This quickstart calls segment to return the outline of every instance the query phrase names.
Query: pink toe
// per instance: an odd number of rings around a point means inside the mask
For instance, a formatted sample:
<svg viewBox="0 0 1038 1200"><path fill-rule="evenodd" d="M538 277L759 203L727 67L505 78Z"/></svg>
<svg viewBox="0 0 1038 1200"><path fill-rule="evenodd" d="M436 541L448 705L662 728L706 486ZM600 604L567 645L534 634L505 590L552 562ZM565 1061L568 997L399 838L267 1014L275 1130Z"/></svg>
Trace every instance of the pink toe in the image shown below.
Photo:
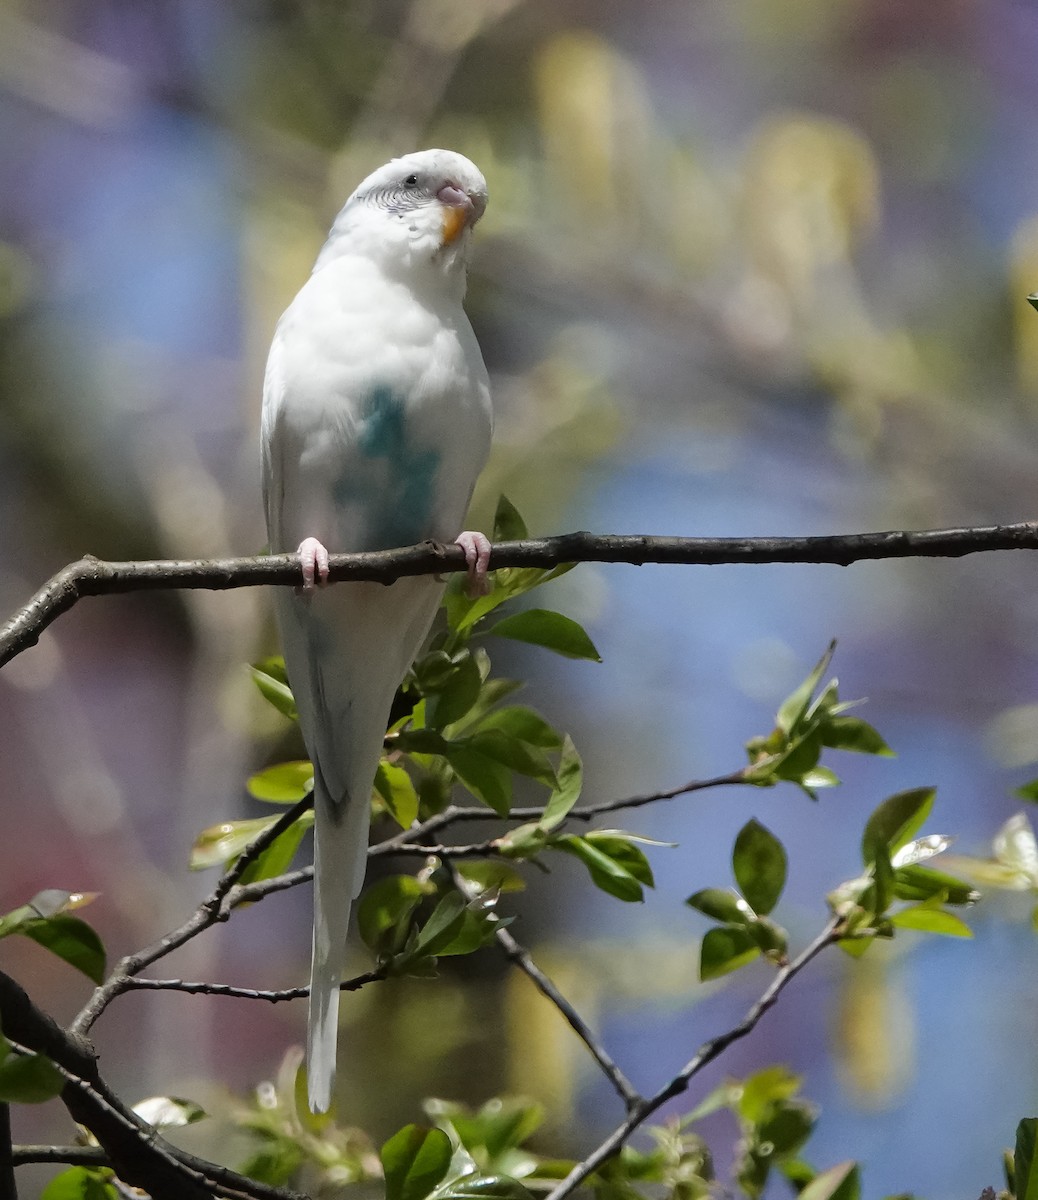
<svg viewBox="0 0 1038 1200"><path fill-rule="evenodd" d="M308 537L301 542L297 551L300 561L304 590L312 590L316 584L323 587L328 582L329 570L329 554L323 544L316 538Z"/></svg>

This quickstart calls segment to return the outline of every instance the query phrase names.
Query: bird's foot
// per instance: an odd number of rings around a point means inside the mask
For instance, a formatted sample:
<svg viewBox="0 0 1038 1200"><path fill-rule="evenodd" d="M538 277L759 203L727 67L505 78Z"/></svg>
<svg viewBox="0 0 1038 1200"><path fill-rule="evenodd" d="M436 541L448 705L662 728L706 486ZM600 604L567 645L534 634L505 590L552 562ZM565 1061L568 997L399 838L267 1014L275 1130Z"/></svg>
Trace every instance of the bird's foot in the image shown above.
<svg viewBox="0 0 1038 1200"><path fill-rule="evenodd" d="M464 553L468 571L467 589L470 596L475 597L486 595L491 591L491 585L487 575L491 549L491 544L484 534L474 531L464 531L455 540L455 544L461 547Z"/></svg>
<svg viewBox="0 0 1038 1200"><path fill-rule="evenodd" d="M328 583L329 569L329 552L317 538L309 537L300 542L297 552L299 556L303 579L303 592L313 591L315 586L324 586Z"/></svg>

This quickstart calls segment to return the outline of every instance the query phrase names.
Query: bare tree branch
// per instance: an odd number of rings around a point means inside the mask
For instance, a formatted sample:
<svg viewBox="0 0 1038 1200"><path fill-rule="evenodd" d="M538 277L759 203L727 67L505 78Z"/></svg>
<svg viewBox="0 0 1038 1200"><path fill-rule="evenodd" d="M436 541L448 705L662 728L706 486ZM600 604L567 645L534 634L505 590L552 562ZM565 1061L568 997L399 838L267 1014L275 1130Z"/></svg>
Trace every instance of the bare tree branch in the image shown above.
<svg viewBox="0 0 1038 1200"><path fill-rule="evenodd" d="M498 543L492 550L490 567L550 567L572 562L706 565L789 562L846 565L857 561L911 557L956 557L995 550L1038 549L1038 522L1022 522L1008 525L783 538L693 538L640 535L596 535L583 531L551 537ZM215 560L108 562L88 556L62 569L0 629L0 667L38 641L41 632L85 596L148 590L201 588L215 591L259 585L298 586L301 579L296 555L283 555ZM332 556L329 564L331 581L364 580L388 583L399 577L433 573L456 573L465 569L464 555L459 547L426 542L410 548Z"/></svg>
<svg viewBox="0 0 1038 1200"><path fill-rule="evenodd" d="M0 971L0 1022L6 1038L13 1043L51 1058L67 1081L60 1097L74 1120L90 1129L121 1180L143 1188L155 1200L275 1200L303 1200L296 1193L254 1182L228 1169L207 1162L169 1145L155 1130L124 1105L100 1075L93 1052L85 1038L61 1029L46 1013L39 1009L15 981Z"/></svg>
<svg viewBox="0 0 1038 1200"><path fill-rule="evenodd" d="M124 958L120 961L77 1016L70 1027L71 1033L84 1036L115 997L131 987L133 978L147 966L168 954L213 924L227 919L232 908L243 901L232 896L234 886L248 867L277 837L294 823L312 805L312 798L308 797L289 808L276 822L254 839L217 883L213 891L186 922L145 949Z"/></svg>
<svg viewBox="0 0 1038 1200"><path fill-rule="evenodd" d="M672 1079L650 1098L635 1105L621 1124L572 1170L547 1196L545 1200L562 1200L574 1191L625 1144L635 1130L669 1100L684 1092L693 1078L732 1044L751 1033L765 1013L772 1008L783 991L797 974L824 950L836 942L840 936L841 920L834 916L799 955L779 970L770 984L737 1025L703 1044L689 1062Z"/></svg>
<svg viewBox="0 0 1038 1200"><path fill-rule="evenodd" d="M609 1054L604 1046L570 1002L565 998L551 979L534 962L529 952L516 941L506 929L500 927L495 934L495 938L509 960L521 970L548 1001L553 1004L587 1048L630 1112L638 1111L646 1102Z"/></svg>

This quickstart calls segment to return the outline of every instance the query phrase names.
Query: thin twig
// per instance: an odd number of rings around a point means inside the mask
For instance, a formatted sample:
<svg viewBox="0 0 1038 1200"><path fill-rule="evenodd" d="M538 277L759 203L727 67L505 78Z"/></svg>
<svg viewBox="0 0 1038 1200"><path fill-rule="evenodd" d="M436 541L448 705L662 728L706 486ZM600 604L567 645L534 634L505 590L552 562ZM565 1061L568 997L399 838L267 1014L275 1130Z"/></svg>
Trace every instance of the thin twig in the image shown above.
<svg viewBox="0 0 1038 1200"><path fill-rule="evenodd" d="M544 1200L560 1200L569 1195L610 1158L619 1151L636 1129L669 1100L684 1092L693 1078L732 1044L751 1033L765 1013L770 1010L793 978L816 957L840 937L840 918L833 917L799 955L779 970L769 985L736 1026L704 1043L684 1067L654 1095L631 1109L623 1122L570 1172L547 1196Z"/></svg>
<svg viewBox="0 0 1038 1200"><path fill-rule="evenodd" d="M570 562L706 565L792 562L846 565L856 561L911 557L956 557L995 550L1038 549L1038 522L1022 522L1008 525L802 537L690 538L637 535L595 535L585 531L537 539L501 542L492 549L490 567L551 567ZM139 562L108 562L89 556L62 569L0 629L0 666L37 642L42 631L85 596L162 589L193 589L223 590L259 585L298 586L301 577L297 555L286 554L214 560L166 560ZM330 557L331 581L363 580L387 583L404 576L460 572L467 569L461 548L427 542L407 548Z"/></svg>
<svg viewBox="0 0 1038 1200"><path fill-rule="evenodd" d="M242 901L232 901L232 894L236 883L248 867L277 837L294 823L312 804L312 797L306 797L291 807L273 824L254 839L218 881L213 890L186 922L145 949L124 958L116 965L103 984L99 986L70 1026L70 1033L84 1037L114 998L131 987L133 977L147 966L175 950L207 928L227 917L231 908Z"/></svg>
<svg viewBox="0 0 1038 1200"><path fill-rule="evenodd" d="M153 979L139 976L126 980L125 990L179 991L186 993L264 1001L276 1003L309 997L310 989L308 985L279 990L252 989L219 983L193 982L176 979ZM383 969L376 969L340 982L340 991L351 992L359 990L366 985L384 980L387 972Z"/></svg>
<svg viewBox="0 0 1038 1200"><path fill-rule="evenodd" d="M601 1042L569 1001L565 998L551 979L536 964L527 950L518 943L505 928L497 928L495 938L507 958L519 968L542 994L552 1003L582 1041L630 1112L639 1111L646 1102L609 1054Z"/></svg>
<svg viewBox="0 0 1038 1200"><path fill-rule="evenodd" d="M14 1172L15 1159L12 1146L10 1116L10 1111L8 1103L0 1103L0 1200L17 1200L17 1187Z"/></svg>
<svg viewBox="0 0 1038 1200"><path fill-rule="evenodd" d="M99 1147L67 1145L68 1146L22 1144L14 1147L12 1156L15 1165L23 1165L37 1163L65 1164L71 1166L110 1167L111 1163L105 1151Z"/></svg>

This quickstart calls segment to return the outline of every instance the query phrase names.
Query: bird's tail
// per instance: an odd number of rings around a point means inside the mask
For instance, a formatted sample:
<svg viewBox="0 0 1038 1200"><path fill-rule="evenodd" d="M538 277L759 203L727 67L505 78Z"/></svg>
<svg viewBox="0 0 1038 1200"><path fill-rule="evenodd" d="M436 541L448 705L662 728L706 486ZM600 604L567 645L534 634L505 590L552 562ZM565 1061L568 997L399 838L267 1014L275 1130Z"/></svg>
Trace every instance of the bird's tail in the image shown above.
<svg viewBox="0 0 1038 1200"><path fill-rule="evenodd" d="M361 889L366 863L369 804L368 790L338 805L330 800L320 785L315 788L315 841L314 918L307 1045L308 1102L313 1112L326 1112L330 1106L335 1073L340 986L346 959L346 941L352 903Z"/></svg>

